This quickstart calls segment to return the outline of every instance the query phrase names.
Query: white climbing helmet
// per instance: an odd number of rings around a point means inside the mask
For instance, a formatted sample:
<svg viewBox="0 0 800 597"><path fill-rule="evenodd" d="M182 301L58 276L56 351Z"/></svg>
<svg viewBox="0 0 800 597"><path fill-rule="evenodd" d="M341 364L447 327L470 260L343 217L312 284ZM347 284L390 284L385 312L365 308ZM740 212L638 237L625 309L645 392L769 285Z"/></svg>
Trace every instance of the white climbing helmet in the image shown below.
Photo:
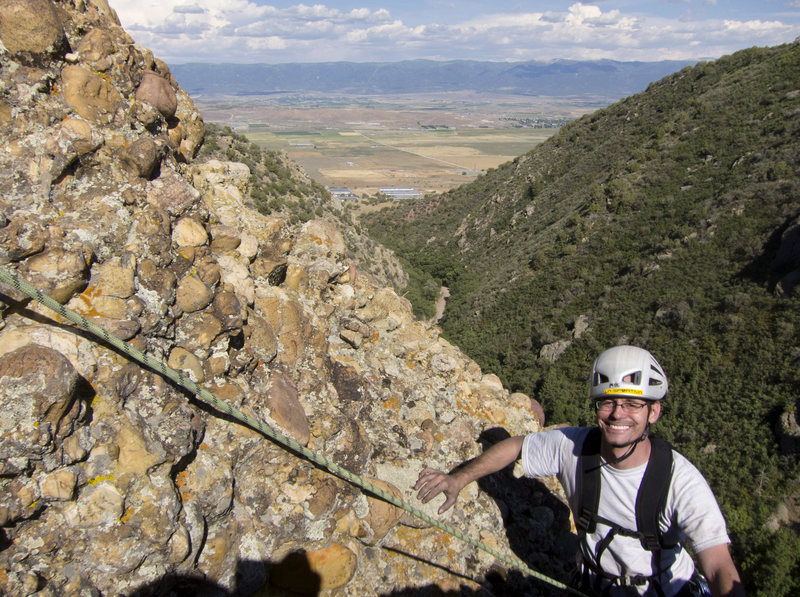
<svg viewBox="0 0 800 597"><path fill-rule="evenodd" d="M609 349L599 355L594 364L590 386L590 398L636 397L646 400L661 400L666 396L668 389L667 378L662 368L650 352L638 347L624 345ZM622 381L629 376L630 381Z"/></svg>

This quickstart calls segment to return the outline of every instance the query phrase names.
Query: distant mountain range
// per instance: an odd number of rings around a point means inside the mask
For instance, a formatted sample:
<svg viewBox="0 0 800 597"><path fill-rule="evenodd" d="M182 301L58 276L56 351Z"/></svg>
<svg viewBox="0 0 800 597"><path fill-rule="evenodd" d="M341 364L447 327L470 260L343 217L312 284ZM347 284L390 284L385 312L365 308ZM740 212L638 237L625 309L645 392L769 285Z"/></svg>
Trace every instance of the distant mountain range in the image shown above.
<svg viewBox="0 0 800 597"><path fill-rule="evenodd" d="M276 64L223 64L195 63L172 65L170 69L181 85L192 95L255 95L300 92L367 94L391 94L468 91L508 94L552 96L594 95L617 99L644 90L650 83L693 63L688 61L622 62L609 60L587 61L560 60L550 61L504 62L411 60L387 63L356 63L348 62Z"/></svg>

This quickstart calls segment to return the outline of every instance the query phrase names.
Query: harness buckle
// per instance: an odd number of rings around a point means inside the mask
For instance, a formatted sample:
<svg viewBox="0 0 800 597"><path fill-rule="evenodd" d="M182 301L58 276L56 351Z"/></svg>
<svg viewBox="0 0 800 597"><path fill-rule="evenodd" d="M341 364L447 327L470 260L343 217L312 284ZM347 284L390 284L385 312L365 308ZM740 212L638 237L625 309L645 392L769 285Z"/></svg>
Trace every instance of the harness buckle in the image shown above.
<svg viewBox="0 0 800 597"><path fill-rule="evenodd" d="M644 534L640 536L640 541L643 548L648 551L657 551L661 549L661 543L658 537L652 535Z"/></svg>
<svg viewBox="0 0 800 597"><path fill-rule="evenodd" d="M583 508L578 516L575 521L576 528L584 532L588 532L593 519L593 515L587 508Z"/></svg>

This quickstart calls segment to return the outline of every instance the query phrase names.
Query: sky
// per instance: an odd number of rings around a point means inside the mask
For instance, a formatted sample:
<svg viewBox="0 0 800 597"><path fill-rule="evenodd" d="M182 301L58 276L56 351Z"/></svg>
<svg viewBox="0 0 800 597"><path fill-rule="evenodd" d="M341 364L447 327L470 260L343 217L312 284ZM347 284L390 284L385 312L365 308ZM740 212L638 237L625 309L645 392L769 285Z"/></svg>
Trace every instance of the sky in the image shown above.
<svg viewBox="0 0 800 597"><path fill-rule="evenodd" d="M574 2L495 0L364 0L353 2L326 0L320 4L273 0L109 0L127 33L170 65L197 62L229 63L358 62L393 62L408 59L514 61L565 59L583 60L606 59L626 61L709 60L751 46L774 46L800 38L800 0L600 0L593 2Z"/></svg>

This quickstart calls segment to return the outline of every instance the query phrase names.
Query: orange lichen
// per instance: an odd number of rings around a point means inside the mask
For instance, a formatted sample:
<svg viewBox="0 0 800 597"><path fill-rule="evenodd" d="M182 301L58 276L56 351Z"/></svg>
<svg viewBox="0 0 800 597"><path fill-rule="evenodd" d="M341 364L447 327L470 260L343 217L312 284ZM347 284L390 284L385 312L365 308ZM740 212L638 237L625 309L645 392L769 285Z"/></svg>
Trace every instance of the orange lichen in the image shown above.
<svg viewBox="0 0 800 597"><path fill-rule="evenodd" d="M400 397L397 393L393 393L389 398L383 401L383 407L392 410L398 409L401 403Z"/></svg>
<svg viewBox="0 0 800 597"><path fill-rule="evenodd" d="M78 310L82 315L92 317L102 317L102 314L97 311L92 304L94 299L102 295L102 290L98 287L89 284L81 294L76 297L80 302L76 310Z"/></svg>

